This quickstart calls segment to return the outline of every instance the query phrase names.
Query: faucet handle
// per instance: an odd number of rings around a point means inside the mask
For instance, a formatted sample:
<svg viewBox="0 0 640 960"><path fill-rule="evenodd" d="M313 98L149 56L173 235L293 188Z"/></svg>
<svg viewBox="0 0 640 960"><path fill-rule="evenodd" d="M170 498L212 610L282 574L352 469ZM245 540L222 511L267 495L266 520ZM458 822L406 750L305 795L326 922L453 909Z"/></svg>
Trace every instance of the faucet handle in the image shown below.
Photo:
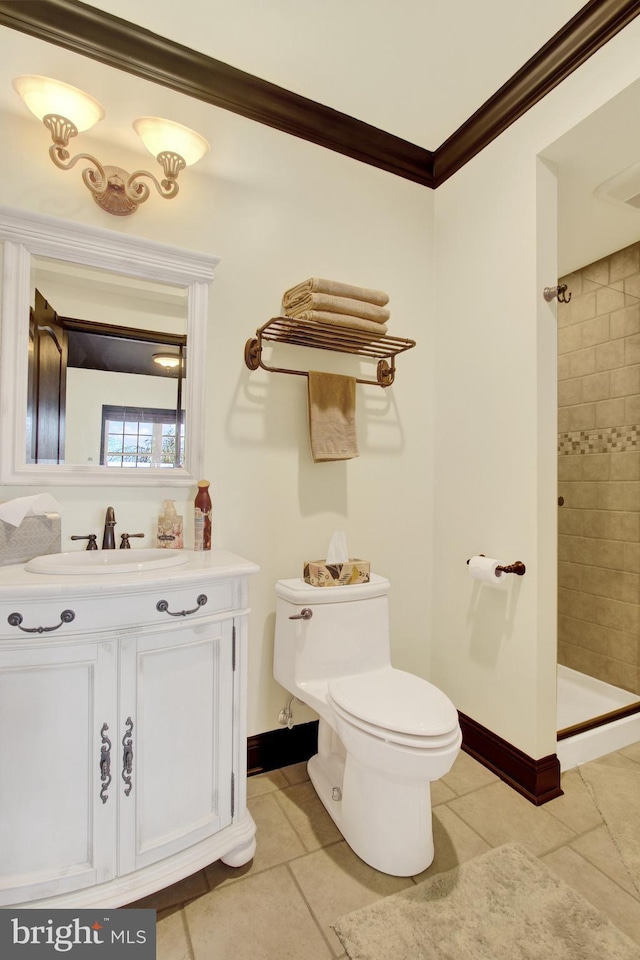
<svg viewBox="0 0 640 960"><path fill-rule="evenodd" d="M86 550L98 550L96 539L97 541L97 537L94 533L89 535L82 536L78 535L71 535L70 539L74 541L79 540L88 540Z"/></svg>
<svg viewBox="0 0 640 960"><path fill-rule="evenodd" d="M131 537L138 538L142 538L146 535L143 533L138 533L134 534L122 533L121 536L121 540L120 549L130 549L130 543L129 541Z"/></svg>

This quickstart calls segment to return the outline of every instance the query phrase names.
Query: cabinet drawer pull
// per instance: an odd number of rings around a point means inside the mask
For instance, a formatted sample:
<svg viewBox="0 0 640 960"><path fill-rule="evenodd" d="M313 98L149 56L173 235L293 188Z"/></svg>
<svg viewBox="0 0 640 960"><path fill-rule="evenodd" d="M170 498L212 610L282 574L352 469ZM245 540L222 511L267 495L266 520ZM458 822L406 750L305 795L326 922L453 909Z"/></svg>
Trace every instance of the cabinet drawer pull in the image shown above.
<svg viewBox="0 0 640 960"><path fill-rule="evenodd" d="M106 722L102 726L100 733L102 743L100 757L100 776L102 784L100 791L100 797L103 803L107 803L108 797L107 791L111 782L110 765L110 759L111 743L110 739L106 736L106 732L109 728Z"/></svg>
<svg viewBox="0 0 640 960"><path fill-rule="evenodd" d="M123 759L122 778L126 785L124 789L125 796L129 796L132 789L132 780L131 776L133 761L133 742L131 735L134 725L130 716L126 721L126 730L122 740L123 750Z"/></svg>
<svg viewBox="0 0 640 960"><path fill-rule="evenodd" d="M187 616L196 612L201 607L206 604L208 599L205 594L200 594L196 600L197 606L190 610L185 610L173 612L168 609L169 603L165 600L157 601L156 608L158 612L166 612L168 615L176 617Z"/></svg>
<svg viewBox="0 0 640 960"><path fill-rule="evenodd" d="M32 628L26 628L21 626L24 617L18 612L11 613L8 617L8 623L12 626L17 626L21 631L29 633L36 633L40 634L57 630L64 623L71 623L75 618L75 612L72 610L63 610L60 615L60 623L46 627L41 626Z"/></svg>

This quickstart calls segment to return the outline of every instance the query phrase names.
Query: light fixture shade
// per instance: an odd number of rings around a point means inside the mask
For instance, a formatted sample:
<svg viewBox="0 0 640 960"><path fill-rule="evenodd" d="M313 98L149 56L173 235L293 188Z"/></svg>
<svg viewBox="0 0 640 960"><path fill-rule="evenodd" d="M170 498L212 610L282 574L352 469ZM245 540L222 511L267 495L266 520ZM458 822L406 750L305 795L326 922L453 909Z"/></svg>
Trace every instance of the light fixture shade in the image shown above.
<svg viewBox="0 0 640 960"><path fill-rule="evenodd" d="M141 138L145 146L154 157L164 152L176 153L181 156L187 166L194 164L210 149L209 143L195 131L178 123L161 118L153 117L140 117L133 122L133 127Z"/></svg>
<svg viewBox="0 0 640 960"><path fill-rule="evenodd" d="M180 362L180 357L176 354L153 354L152 358L155 363L160 365L167 369L172 369L178 366Z"/></svg>
<svg viewBox="0 0 640 960"><path fill-rule="evenodd" d="M72 122L80 132L89 129L105 116L104 108L97 100L77 88L51 78L32 75L23 75L13 79L12 83L14 88L34 115L41 120L48 114L59 115Z"/></svg>

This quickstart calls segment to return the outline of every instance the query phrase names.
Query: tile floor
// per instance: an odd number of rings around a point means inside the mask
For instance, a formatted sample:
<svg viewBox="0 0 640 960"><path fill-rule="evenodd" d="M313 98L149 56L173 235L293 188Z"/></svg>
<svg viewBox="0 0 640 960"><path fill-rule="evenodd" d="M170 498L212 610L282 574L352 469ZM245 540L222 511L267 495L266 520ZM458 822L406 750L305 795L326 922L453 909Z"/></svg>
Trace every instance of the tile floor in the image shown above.
<svg viewBox="0 0 640 960"><path fill-rule="evenodd" d="M249 807L257 825L257 852L252 862L235 871L219 862L135 905L157 908L158 960L330 960L347 957L329 925L338 917L511 840L521 842L579 892L610 917L611 921L640 945L640 898L577 769L562 775L563 796L536 808L463 752L448 775L432 786L435 860L428 870L414 878L396 878L376 872L352 853L318 799L306 775L306 764L299 764L248 779ZM620 766L640 767L640 742L598 761Z"/></svg>

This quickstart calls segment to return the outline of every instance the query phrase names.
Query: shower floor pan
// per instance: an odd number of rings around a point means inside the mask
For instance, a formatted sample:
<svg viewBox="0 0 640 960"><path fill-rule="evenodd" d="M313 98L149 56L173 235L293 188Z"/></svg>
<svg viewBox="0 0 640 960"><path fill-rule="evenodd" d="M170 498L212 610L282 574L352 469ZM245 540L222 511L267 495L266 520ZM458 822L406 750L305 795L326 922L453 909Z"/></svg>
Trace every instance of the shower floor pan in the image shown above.
<svg viewBox="0 0 640 960"><path fill-rule="evenodd" d="M566 667L558 665L557 725L560 732L579 724L640 703L640 698L636 695ZM576 733L557 741L557 754L563 771L597 758L640 740L640 711L611 721L583 732Z"/></svg>

